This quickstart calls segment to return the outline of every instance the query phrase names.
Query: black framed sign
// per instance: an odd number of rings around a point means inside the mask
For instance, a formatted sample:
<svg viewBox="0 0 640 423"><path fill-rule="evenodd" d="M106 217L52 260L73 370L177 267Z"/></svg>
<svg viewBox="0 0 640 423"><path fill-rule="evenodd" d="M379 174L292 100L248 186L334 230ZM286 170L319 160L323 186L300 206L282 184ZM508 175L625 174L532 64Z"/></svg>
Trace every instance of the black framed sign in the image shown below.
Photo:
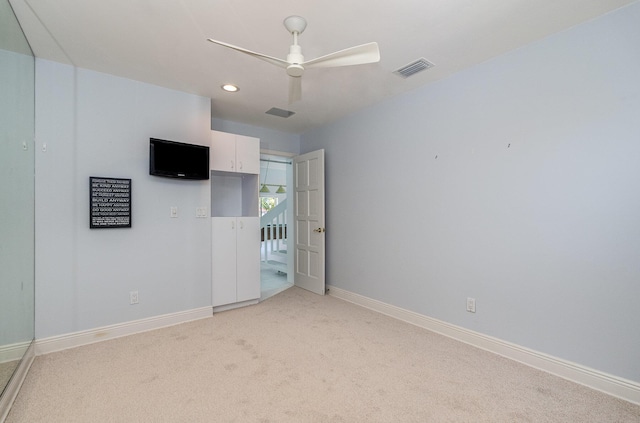
<svg viewBox="0 0 640 423"><path fill-rule="evenodd" d="M90 229L103 228L131 228L131 179L99 177L90 177Z"/></svg>

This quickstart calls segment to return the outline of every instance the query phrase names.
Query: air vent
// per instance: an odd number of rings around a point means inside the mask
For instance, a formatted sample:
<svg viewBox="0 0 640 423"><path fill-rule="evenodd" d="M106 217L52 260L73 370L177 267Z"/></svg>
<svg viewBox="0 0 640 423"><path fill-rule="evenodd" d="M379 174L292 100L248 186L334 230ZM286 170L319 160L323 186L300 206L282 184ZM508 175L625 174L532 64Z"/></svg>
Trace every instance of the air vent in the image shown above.
<svg viewBox="0 0 640 423"><path fill-rule="evenodd" d="M287 118L295 114L295 112L290 111L274 107L264 113L284 118Z"/></svg>
<svg viewBox="0 0 640 423"><path fill-rule="evenodd" d="M393 73L405 78L415 75L415 74L428 69L434 67L435 65L423 58L421 58L393 72Z"/></svg>

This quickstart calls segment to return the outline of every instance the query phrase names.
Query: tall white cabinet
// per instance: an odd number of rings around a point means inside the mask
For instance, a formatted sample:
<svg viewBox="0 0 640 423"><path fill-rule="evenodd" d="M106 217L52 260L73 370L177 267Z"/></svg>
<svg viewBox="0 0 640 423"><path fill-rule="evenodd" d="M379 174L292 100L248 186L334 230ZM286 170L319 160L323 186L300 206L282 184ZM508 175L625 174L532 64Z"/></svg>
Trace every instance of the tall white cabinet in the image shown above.
<svg viewBox="0 0 640 423"><path fill-rule="evenodd" d="M257 303L260 297L260 239L258 206L260 139L216 131L212 131L210 154L211 180L212 258L212 302L215 311Z"/></svg>

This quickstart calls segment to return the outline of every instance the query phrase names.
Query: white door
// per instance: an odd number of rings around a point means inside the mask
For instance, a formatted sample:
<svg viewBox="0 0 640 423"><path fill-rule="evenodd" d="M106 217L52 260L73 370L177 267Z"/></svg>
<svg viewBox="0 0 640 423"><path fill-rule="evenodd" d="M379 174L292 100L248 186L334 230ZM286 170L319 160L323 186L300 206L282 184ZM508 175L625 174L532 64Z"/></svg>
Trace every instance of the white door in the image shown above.
<svg viewBox="0 0 640 423"><path fill-rule="evenodd" d="M324 150L318 150L294 158L293 164L295 235L294 262L294 281L295 285L321 295L325 294L325 226L324 193Z"/></svg>

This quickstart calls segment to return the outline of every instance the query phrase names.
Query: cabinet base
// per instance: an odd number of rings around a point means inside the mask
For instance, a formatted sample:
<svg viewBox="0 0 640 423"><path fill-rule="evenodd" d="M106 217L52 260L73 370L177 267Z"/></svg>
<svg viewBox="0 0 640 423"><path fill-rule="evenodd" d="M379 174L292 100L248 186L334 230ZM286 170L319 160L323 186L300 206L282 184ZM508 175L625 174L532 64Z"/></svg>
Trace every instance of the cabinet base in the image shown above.
<svg viewBox="0 0 640 423"><path fill-rule="evenodd" d="M257 299L244 301L242 302L234 303L225 305L215 306L213 308L213 313L221 312L243 307L257 304L259 302L259 298Z"/></svg>

